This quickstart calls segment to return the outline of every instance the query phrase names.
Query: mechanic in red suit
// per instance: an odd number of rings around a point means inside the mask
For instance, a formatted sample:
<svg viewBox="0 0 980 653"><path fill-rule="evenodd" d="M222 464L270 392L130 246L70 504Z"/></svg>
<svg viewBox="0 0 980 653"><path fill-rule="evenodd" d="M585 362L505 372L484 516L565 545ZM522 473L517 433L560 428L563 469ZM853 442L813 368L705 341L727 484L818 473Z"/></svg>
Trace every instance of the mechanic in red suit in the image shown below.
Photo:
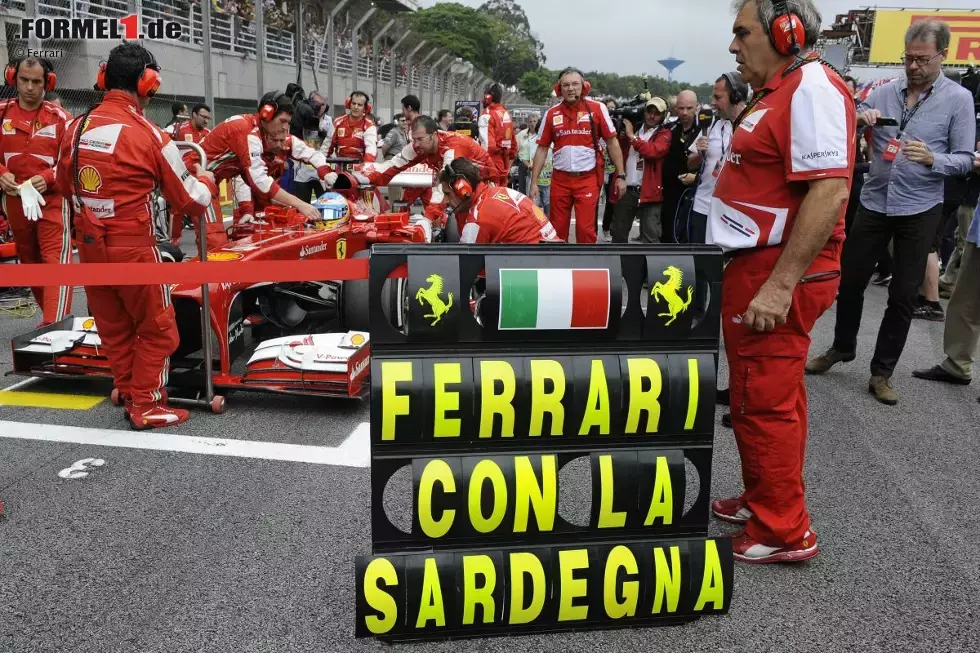
<svg viewBox="0 0 980 653"><path fill-rule="evenodd" d="M772 0L748 0L739 8L729 49L739 63L738 70L753 90L752 99L734 123L727 158L713 193L707 224L707 243L720 245L727 253L721 297L721 317L730 378L731 419L741 462L744 493L711 503L717 518L746 526L731 542L735 560L752 563L801 562L820 553L805 501L804 466L807 437L807 394L804 376L812 328L821 315L834 304L839 286L846 206L854 171L857 122L855 104L842 78L813 54L802 56L800 49L814 46L821 32L820 15L811 0L790 0L774 18Z"/></svg>
<svg viewBox="0 0 980 653"><path fill-rule="evenodd" d="M162 130L177 141L192 142L199 145L211 131L207 126L211 120L211 109L205 104L197 104L192 108L189 120L178 120ZM171 213L172 237L171 242L175 245L179 244L183 223L183 217Z"/></svg>
<svg viewBox="0 0 980 653"><path fill-rule="evenodd" d="M70 263L72 252L68 208L54 182L55 172L54 168L59 146L70 117L64 110L43 99L46 91L54 91L56 80L50 62L43 59L24 59L11 62L5 69L5 84L16 87L17 97L0 102L0 188L2 192L2 207L13 233L19 259L24 263ZM71 286L31 288L35 298L42 311L42 325L53 323L65 317L70 311L72 292Z"/></svg>
<svg viewBox="0 0 980 653"><path fill-rule="evenodd" d="M174 142L143 116L143 110L160 86L159 68L152 54L136 42L127 42L113 48L98 74L97 89L108 91L99 105L70 124L62 144L57 173L59 188L72 205L81 263L151 263L160 261L150 211L152 191L159 186L165 199L181 215L198 216L208 210L217 191L211 174L190 176ZM178 347L178 331L167 285L144 286L86 286L88 302L113 373L114 383L133 427L139 430L177 425L188 419L188 412L167 406L165 389L169 372L169 358Z"/></svg>
<svg viewBox="0 0 980 653"><path fill-rule="evenodd" d="M360 171L375 187L385 186L399 173L417 164L423 164L430 168L437 177L446 165L458 158L467 158L480 168L481 180L491 180L499 176L499 171L487 152L474 139L439 130L437 121L428 116L418 116L411 125L411 143L388 162L367 164ZM436 224L442 224L445 210L445 200L441 186L437 182L432 188L418 189L406 189L403 199L411 205L416 199L422 198L426 216Z"/></svg>
<svg viewBox="0 0 980 653"><path fill-rule="evenodd" d="M503 91L501 86L495 83L489 86L486 91L483 100L485 109L479 120L479 130L481 140L500 172L493 181L500 186L507 186L510 168L516 156L516 145L514 141L514 127L511 115L501 103Z"/></svg>
<svg viewBox="0 0 980 653"><path fill-rule="evenodd" d="M550 108L542 119L537 141L538 147L534 156L530 184L530 198L537 200L539 192L537 183L550 147L554 146L550 217L560 237L568 239L573 205L576 216L576 244L596 243L595 220L600 190L604 179L604 158L599 145L600 138L606 142L609 157L616 169L615 197L622 197L626 190L626 177L622 152L616 135L616 131L605 104L586 98L592 88L581 72L573 68L566 68L560 75L554 89L563 101Z"/></svg>
<svg viewBox="0 0 980 653"><path fill-rule="evenodd" d="M266 150L262 153L262 158L267 168L269 177L277 180L284 175L289 161L293 143L297 138L288 133L271 134L265 144ZM238 206L235 213L234 225L252 223L257 215L263 213L267 207L273 204L272 200L254 199L248 184L236 182L235 189Z"/></svg>
<svg viewBox="0 0 980 653"><path fill-rule="evenodd" d="M490 244L511 243L526 244L536 244L540 242L561 242L554 228L541 209L526 196L513 189L492 185L481 179L481 170L476 164L464 158L457 158L443 169L439 178L448 205L454 210L458 224L465 224L462 229L461 243Z"/></svg>
<svg viewBox="0 0 980 653"><path fill-rule="evenodd" d="M234 115L217 126L201 143L208 160L207 170L213 173L217 183L241 175L250 188L252 198L267 203L275 202L295 209L309 220L319 220L319 213L308 203L283 190L270 173L263 155L267 150L270 138L287 136L294 108L288 97L277 92L269 92L261 98L257 114ZM286 140L288 155L295 160L313 165L326 186L331 187L337 178L321 153L313 149L300 139L289 136ZM220 245L228 240L221 221L220 199L215 195L208 219L208 248L214 247L211 234ZM199 157L191 150L183 157L188 168L200 175L201 169ZM254 205L242 208L242 215L254 215ZM212 228L212 214L218 217Z"/></svg>
<svg viewBox="0 0 980 653"><path fill-rule="evenodd" d="M366 93L359 91L354 91L346 101L346 107L349 113L336 119L334 123L334 133L328 152L328 156L333 156L358 159L365 163L376 162L378 149L377 144L378 137L376 124L365 115L371 112L370 100Z"/></svg>

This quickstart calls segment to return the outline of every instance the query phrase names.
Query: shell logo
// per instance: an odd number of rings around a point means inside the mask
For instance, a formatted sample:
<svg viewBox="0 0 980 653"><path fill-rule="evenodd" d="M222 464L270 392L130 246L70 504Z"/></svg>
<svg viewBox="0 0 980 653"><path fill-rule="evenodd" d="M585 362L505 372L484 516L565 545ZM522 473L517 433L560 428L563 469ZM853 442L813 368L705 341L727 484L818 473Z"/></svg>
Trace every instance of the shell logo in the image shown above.
<svg viewBox="0 0 980 653"><path fill-rule="evenodd" d="M243 258L243 254L232 252L216 252L207 254L207 261L219 262L239 260Z"/></svg>
<svg viewBox="0 0 980 653"><path fill-rule="evenodd" d="M365 343L365 339L363 335L359 334L355 334L350 338L351 345L356 346L360 346Z"/></svg>
<svg viewBox="0 0 980 653"><path fill-rule="evenodd" d="M84 191L91 193L97 192L102 187L102 179L100 174L93 166L84 166L79 172L79 181Z"/></svg>
<svg viewBox="0 0 980 653"><path fill-rule="evenodd" d="M94 328L95 324L95 320L93 318L89 318L82 323L82 329L84 330L88 330Z"/></svg>

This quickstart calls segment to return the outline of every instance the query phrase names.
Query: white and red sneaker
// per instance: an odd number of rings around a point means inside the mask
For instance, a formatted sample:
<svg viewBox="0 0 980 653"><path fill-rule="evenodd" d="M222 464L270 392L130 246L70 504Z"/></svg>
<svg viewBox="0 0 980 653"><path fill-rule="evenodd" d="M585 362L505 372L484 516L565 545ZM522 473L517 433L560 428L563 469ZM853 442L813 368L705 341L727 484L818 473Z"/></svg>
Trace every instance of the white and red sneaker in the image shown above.
<svg viewBox="0 0 980 653"><path fill-rule="evenodd" d="M138 406L130 403L127 407L127 413L131 423L131 427L135 430L142 430L174 426L187 421L190 413L186 410L172 408L168 406L159 404L144 406Z"/></svg>
<svg viewBox="0 0 980 653"><path fill-rule="evenodd" d="M713 514L719 519L730 523L741 524L747 523L753 515L740 496L731 499L717 500L713 501L711 506Z"/></svg>
<svg viewBox="0 0 980 653"><path fill-rule="evenodd" d="M799 542L781 547L772 547L759 543L749 536L745 530L733 537L732 548L734 559L743 562L753 564L782 563L791 563L809 560L819 555L816 534L811 531L807 531Z"/></svg>

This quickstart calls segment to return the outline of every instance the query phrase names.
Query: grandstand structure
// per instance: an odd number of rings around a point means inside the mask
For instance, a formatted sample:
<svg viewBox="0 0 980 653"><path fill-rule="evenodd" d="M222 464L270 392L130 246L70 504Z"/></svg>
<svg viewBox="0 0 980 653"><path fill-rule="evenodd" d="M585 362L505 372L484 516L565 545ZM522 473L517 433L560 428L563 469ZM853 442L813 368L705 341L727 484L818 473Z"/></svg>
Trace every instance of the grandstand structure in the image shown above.
<svg viewBox="0 0 980 653"><path fill-rule="evenodd" d="M375 115L383 122L400 110L399 98L411 93L420 97L423 113L436 114L440 108L451 108L456 99L478 99L490 78L469 64L412 33L404 21L405 14L419 9L415 0L332 0L300 3L283 0L264 0L257 5L251 0L133 0L0 0L2 7L0 39L10 59L26 47L58 52L52 59L58 76L58 88L69 112L84 112L97 98L93 85L98 65L119 41L104 40L28 42L20 38L21 19L30 16L57 18L121 18L134 14L141 17L141 26L158 19L181 25L180 40L144 40L163 68L164 86L147 113L161 125L169 120L171 101L209 102L217 121L253 108L264 91L283 90L289 82L300 82L306 91L317 90L331 101L334 115L342 115L345 98L355 89L370 93Z"/></svg>

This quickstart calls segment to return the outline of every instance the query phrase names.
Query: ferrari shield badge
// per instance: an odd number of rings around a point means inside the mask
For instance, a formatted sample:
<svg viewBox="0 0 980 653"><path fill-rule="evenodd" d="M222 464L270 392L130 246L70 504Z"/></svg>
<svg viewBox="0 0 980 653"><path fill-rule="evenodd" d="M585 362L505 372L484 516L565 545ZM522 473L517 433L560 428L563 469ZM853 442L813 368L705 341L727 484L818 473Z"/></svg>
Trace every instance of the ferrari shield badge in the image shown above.
<svg viewBox="0 0 980 653"><path fill-rule="evenodd" d="M337 241L336 246L336 259L340 260L346 258L347 250L347 246L346 239L341 238Z"/></svg>
<svg viewBox="0 0 980 653"><path fill-rule="evenodd" d="M424 315L424 318L432 320L431 326L436 326L442 318L453 307L453 293L448 293L446 301L442 299L444 284L443 277L437 274L432 274L427 277L426 281L430 284L428 288L420 288L416 294L416 299L422 305L428 304L431 310L429 314Z"/></svg>
<svg viewBox="0 0 980 653"><path fill-rule="evenodd" d="M658 304L663 300L667 305L667 312L657 313L658 317L669 318L663 326L668 326L675 321L678 316L687 310L693 299L693 286L687 286L687 297L686 302L681 296L683 285L683 272L675 266L669 266L661 273L667 278L666 282L657 282L652 286L651 295Z"/></svg>

